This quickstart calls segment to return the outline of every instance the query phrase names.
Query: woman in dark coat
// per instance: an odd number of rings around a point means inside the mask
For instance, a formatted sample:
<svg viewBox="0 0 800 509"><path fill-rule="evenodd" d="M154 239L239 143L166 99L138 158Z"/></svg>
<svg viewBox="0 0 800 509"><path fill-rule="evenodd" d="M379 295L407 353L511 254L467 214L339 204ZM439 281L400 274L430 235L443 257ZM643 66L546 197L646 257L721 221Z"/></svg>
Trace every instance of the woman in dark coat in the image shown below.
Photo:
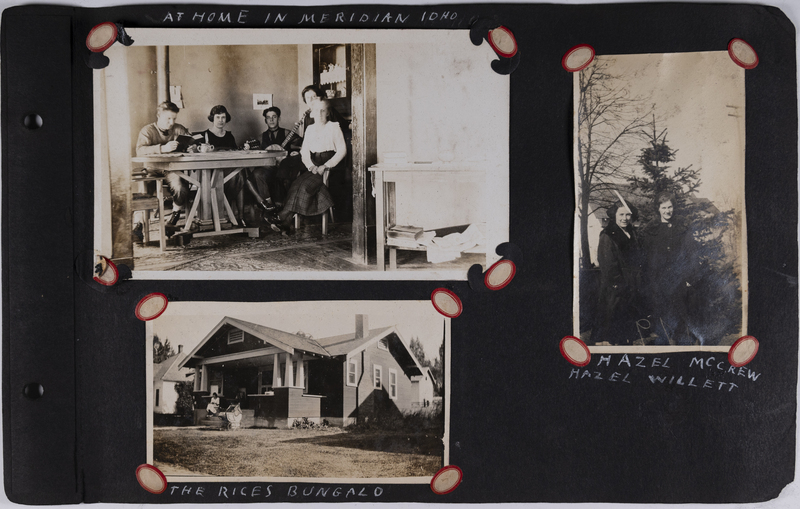
<svg viewBox="0 0 800 509"><path fill-rule="evenodd" d="M697 270L697 256L693 237L687 226L674 217L675 197L669 193L660 193L656 198L655 203L656 217L642 230L642 238L646 254L644 271L645 289L652 313L651 330L657 335L656 344L662 345L671 344L685 345L694 343L687 321L687 302L693 289L693 283Z"/></svg>
<svg viewBox="0 0 800 509"><path fill-rule="evenodd" d="M642 252L638 234L632 223L639 217L636 208L617 201L608 211L609 223L600 233L598 251L598 261L601 273L598 314L598 321L590 339L594 343L607 342L613 345L620 344L632 344L637 337L636 320L644 316L639 309L639 287L641 276L641 260Z"/></svg>

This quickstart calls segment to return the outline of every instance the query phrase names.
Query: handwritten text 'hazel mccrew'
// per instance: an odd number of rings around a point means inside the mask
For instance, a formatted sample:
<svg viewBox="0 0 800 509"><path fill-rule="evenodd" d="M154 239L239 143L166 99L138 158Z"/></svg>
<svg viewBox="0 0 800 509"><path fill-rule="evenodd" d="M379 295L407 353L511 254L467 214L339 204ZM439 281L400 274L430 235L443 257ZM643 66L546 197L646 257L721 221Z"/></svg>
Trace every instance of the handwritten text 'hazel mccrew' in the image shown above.
<svg viewBox="0 0 800 509"><path fill-rule="evenodd" d="M672 375L663 373L658 375L648 375L647 377L652 384L674 385L690 387L700 387L706 389L714 389L721 391L724 387L729 392L740 386L732 381L725 381L679 374ZM755 382L761 374L744 367L726 366L725 360L719 361L713 356L707 358L699 357L693 357L689 363L689 368L708 369L716 376L723 375L732 375L742 377ZM571 370L568 378L580 379L605 380L611 382L631 383L630 376L632 372L625 372L621 373L616 371L609 375L597 369L601 367L610 368L612 364L612 355L600 356L595 369L585 368L575 368ZM624 353L615 364L617 367L624 366L633 370L637 368L654 369L654 368L671 369L670 358L655 357L648 359L644 356L630 356Z"/></svg>

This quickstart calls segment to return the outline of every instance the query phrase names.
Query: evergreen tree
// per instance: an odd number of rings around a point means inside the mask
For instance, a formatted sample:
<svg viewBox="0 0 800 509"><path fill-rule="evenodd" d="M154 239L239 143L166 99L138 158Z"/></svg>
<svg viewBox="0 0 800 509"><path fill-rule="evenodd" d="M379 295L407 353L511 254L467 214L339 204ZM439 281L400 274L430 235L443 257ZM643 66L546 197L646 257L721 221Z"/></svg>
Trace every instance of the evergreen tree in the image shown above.
<svg viewBox="0 0 800 509"><path fill-rule="evenodd" d="M193 410L193 392L194 386L192 382L177 382L174 387L178 395L178 398L176 404L176 413L180 415L191 415Z"/></svg>
<svg viewBox="0 0 800 509"><path fill-rule="evenodd" d="M421 366L428 367L432 364L426 358L423 347L418 337L412 337L412 338L409 344L409 348L414 355Z"/></svg>
<svg viewBox="0 0 800 509"><path fill-rule="evenodd" d="M693 334L707 344L716 344L727 335L737 335L741 330L741 288L739 280L741 273L738 242L741 238L741 214L733 209L721 211L709 200L696 196L701 184L700 169L691 165L673 170L669 163L674 162L677 151L668 145L667 128L659 131L654 116L647 134L647 146L641 150L638 158L639 168L629 179L632 195L630 199L640 210L640 225L659 220L654 201L661 192L671 192L675 197L675 221L682 222L694 239L693 266L693 286L688 307L692 319L689 325Z"/></svg>
<svg viewBox="0 0 800 509"><path fill-rule="evenodd" d="M166 360L170 357L176 354L169 342L167 337L162 344L159 337L154 334L153 341L153 363L160 363Z"/></svg>
<svg viewBox="0 0 800 509"><path fill-rule="evenodd" d="M435 392L437 396L443 396L444 390L444 341L442 341L437 358L434 361L431 371L436 381L436 390Z"/></svg>

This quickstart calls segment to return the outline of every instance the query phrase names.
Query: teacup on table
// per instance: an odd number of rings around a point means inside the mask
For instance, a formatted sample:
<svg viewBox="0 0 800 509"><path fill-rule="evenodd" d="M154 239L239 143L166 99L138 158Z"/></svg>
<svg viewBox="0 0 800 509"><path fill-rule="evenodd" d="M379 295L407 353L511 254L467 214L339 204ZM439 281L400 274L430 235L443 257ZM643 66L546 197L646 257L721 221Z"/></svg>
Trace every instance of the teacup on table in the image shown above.
<svg viewBox="0 0 800 509"><path fill-rule="evenodd" d="M210 144L203 143L199 145L199 152L202 153L212 152L214 150L214 146Z"/></svg>

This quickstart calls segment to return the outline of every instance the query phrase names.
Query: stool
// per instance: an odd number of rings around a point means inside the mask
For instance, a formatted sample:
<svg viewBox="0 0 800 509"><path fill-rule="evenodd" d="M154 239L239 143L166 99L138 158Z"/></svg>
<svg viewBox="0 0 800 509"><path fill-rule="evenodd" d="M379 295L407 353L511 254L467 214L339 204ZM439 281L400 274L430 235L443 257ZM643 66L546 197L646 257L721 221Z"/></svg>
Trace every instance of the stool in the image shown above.
<svg viewBox="0 0 800 509"><path fill-rule="evenodd" d="M131 211L143 211L143 240L146 245L150 240L150 210L158 210L158 215L159 245L161 253L165 252L166 242L163 201L163 177L144 177L132 179L135 182L139 182L156 181L156 197L145 193L133 193L131 200Z"/></svg>

